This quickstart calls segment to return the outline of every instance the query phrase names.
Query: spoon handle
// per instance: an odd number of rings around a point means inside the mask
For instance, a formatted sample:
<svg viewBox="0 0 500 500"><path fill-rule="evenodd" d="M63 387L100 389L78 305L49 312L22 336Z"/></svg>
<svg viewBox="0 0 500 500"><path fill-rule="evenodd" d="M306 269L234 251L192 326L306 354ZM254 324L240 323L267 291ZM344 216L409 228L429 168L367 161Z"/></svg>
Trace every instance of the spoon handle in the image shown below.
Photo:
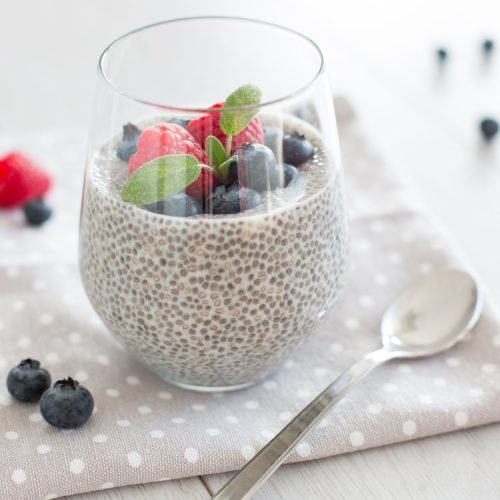
<svg viewBox="0 0 500 500"><path fill-rule="evenodd" d="M214 496L212 500L242 500L249 499L256 491L276 470L295 447L315 426L336 403L341 399L366 375L378 365L394 357L393 353L381 349L368 354L341 375L325 389L284 428Z"/></svg>

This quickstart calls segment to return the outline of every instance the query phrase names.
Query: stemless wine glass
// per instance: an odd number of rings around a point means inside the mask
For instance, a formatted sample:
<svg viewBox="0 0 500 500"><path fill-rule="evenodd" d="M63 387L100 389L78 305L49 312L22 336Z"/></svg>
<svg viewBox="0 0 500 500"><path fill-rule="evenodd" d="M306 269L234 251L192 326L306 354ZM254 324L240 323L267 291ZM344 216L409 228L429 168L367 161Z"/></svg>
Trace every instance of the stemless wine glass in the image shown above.
<svg viewBox="0 0 500 500"><path fill-rule="evenodd" d="M346 268L347 232L340 155L330 90L325 76L322 53L313 41L294 31L269 23L243 18L203 17L166 21L133 31L114 41L100 57L97 102L90 138L80 226L80 269L89 300L109 330L141 361L168 382L189 389L208 391L238 389L254 383L278 368L309 333L335 301L343 283Z"/></svg>

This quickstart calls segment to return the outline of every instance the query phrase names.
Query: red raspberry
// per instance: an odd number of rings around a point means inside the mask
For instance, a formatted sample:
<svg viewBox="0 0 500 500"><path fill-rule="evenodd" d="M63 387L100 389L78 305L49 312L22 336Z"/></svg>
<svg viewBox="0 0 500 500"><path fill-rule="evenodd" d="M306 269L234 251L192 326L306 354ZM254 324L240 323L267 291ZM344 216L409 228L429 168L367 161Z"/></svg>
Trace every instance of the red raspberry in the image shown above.
<svg viewBox="0 0 500 500"><path fill-rule="evenodd" d="M198 143L204 146L206 137L213 135L220 140L225 148L227 137L222 131L220 127L220 119L221 113L209 113L193 120L189 123L187 129ZM248 124L246 128L238 134L233 137L231 147L231 153L234 153L238 147L245 143L257 143L262 144L264 141L264 136L260 118L254 117ZM211 109L223 108L223 103L217 103L211 107Z"/></svg>
<svg viewBox="0 0 500 500"><path fill-rule="evenodd" d="M172 123L159 123L144 130L139 137L137 144L137 152L129 158L129 173L131 174L145 163L161 156L176 154L190 154L194 156L202 163L207 164L208 159L204 151L187 130L179 125ZM199 200L208 195L217 183L217 179L210 171L203 169L201 174L196 181L186 188L186 193L190 196Z"/></svg>
<svg viewBox="0 0 500 500"><path fill-rule="evenodd" d="M18 152L13 152L0 159L0 207L10 207L21 206L34 199L44 196L50 188L52 183L51 177L35 163L29 158Z"/></svg>

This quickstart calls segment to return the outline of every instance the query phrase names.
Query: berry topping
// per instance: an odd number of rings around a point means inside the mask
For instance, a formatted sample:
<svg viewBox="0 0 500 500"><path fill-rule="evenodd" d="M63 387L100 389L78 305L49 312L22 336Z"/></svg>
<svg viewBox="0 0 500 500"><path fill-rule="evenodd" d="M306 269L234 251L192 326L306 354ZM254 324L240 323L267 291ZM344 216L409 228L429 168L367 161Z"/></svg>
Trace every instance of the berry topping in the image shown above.
<svg viewBox="0 0 500 500"><path fill-rule="evenodd" d="M278 158L281 154L282 146L281 146L283 138L283 131L280 127L270 126L264 128L264 143Z"/></svg>
<svg viewBox="0 0 500 500"><path fill-rule="evenodd" d="M312 159L315 153L314 147L312 145L303 135L296 133L285 134L283 138L283 161L296 167Z"/></svg>
<svg viewBox="0 0 500 500"><path fill-rule="evenodd" d="M201 204L196 200L189 196L183 193L177 193L161 201L143 206L147 211L154 212L154 213L179 217L187 217L202 214L202 209Z"/></svg>
<svg viewBox="0 0 500 500"><path fill-rule="evenodd" d="M446 61L448 58L448 54L449 56L447 49L441 47L436 50L436 53L439 61L442 62Z"/></svg>
<svg viewBox="0 0 500 500"><path fill-rule="evenodd" d="M490 39L484 39L482 43L482 49L485 54L488 55L493 51L495 47L495 43L494 40Z"/></svg>
<svg viewBox="0 0 500 500"><path fill-rule="evenodd" d="M151 205L164 201L171 196L182 191L205 206L215 186L229 181L229 168L238 157L229 153L253 136L262 143L263 135L260 121L256 116L261 98L261 91L255 86L248 84L240 87L227 97L224 105L216 105L214 114L208 113L196 120L191 121L189 125L196 137L176 123L160 123L144 130L138 138L136 153L131 156L129 162L129 177L122 186L121 195L123 201L137 205ZM217 134L225 141L223 145ZM154 209L159 209L155 204Z"/></svg>
<svg viewBox="0 0 500 500"><path fill-rule="evenodd" d="M123 132L122 139L118 146L116 151L117 155L121 160L125 161L129 161L130 157L135 153L137 149L136 147L137 141L142 131L132 123L129 123L123 126Z"/></svg>
<svg viewBox="0 0 500 500"><path fill-rule="evenodd" d="M78 427L82 425L88 420L92 413L94 406L94 401L90 392L84 387L70 377L67 379L59 380L54 383L53 387L45 392L40 401L40 410L43 417L49 424L56 427L66 429L70 429Z"/></svg>
<svg viewBox="0 0 500 500"><path fill-rule="evenodd" d="M189 119L177 117L175 117L168 120L168 123L173 123L178 125L186 129L190 121Z"/></svg>
<svg viewBox="0 0 500 500"><path fill-rule="evenodd" d="M227 137L221 129L220 124L221 113L217 112L212 112L201 116L191 121L188 125L187 129L199 144L205 144L206 138L211 135L215 136L225 147L227 142ZM230 152L234 153L236 149L244 143L263 143L264 139L263 131L260 119L257 117L253 117L243 130L232 137ZM214 104L211 109L222 109L223 103Z"/></svg>
<svg viewBox="0 0 500 500"><path fill-rule="evenodd" d="M43 197L51 187L51 177L30 159L21 153L14 152L0 159L0 207L10 207L21 206L30 201L36 198Z"/></svg>
<svg viewBox="0 0 500 500"><path fill-rule="evenodd" d="M243 187L239 187L236 183L229 186L217 186L207 201L207 211L214 214L233 214L245 211L258 206L261 202L261 197L256 191Z"/></svg>
<svg viewBox="0 0 500 500"><path fill-rule="evenodd" d="M35 199L35 200L28 202L23 208L24 213L27 221L30 225L35 226L39 226L46 222L50 218L52 214L52 210L46 203L43 199Z"/></svg>
<svg viewBox="0 0 500 500"><path fill-rule="evenodd" d="M480 123L480 129L485 140L488 141L492 140L498 132L499 128L499 124L495 119L491 118L484 118Z"/></svg>
<svg viewBox="0 0 500 500"><path fill-rule="evenodd" d="M300 173L297 168L291 165L287 164L283 164L283 173L284 187L286 187L295 183L299 179L300 175Z"/></svg>
<svg viewBox="0 0 500 500"><path fill-rule="evenodd" d="M168 155L185 154L193 155L200 163L207 164L208 160L206 154L198 143L196 143L190 133L179 125L174 123L160 123L145 129L141 134L137 143L137 152L131 156L129 163L129 173L131 174L144 164L156 158ZM190 185L186 189L186 193L193 198L200 200L209 194L217 183L216 177L209 170L203 170L198 178Z"/></svg>
<svg viewBox="0 0 500 500"><path fill-rule="evenodd" d="M259 192L274 190L279 185L279 180L275 157L273 153L267 146L260 144L243 144L237 151L238 160L237 163L237 176L239 185L250 189ZM230 167L230 171L234 176L235 172L234 167Z"/></svg>
<svg viewBox="0 0 500 500"><path fill-rule="evenodd" d="M131 174L145 163L162 156L178 154L190 154L197 158L201 163L206 163L207 159L206 155L199 144L194 139L189 132L180 126L174 123L159 123L144 130L139 137L137 144L137 152L129 159L129 173Z"/></svg>
<svg viewBox="0 0 500 500"><path fill-rule="evenodd" d="M50 387L51 379L49 372L45 369L40 367L40 362L29 358L22 361L15 367L10 370L7 379L7 387L9 392L16 400L24 402L34 402L38 401L44 392Z"/></svg>
<svg viewBox="0 0 500 500"><path fill-rule="evenodd" d="M195 199L201 201L209 195L213 191L214 187L220 184L219 180L212 172L205 169L202 169L200 174L198 178L190 185L186 187L186 194Z"/></svg>

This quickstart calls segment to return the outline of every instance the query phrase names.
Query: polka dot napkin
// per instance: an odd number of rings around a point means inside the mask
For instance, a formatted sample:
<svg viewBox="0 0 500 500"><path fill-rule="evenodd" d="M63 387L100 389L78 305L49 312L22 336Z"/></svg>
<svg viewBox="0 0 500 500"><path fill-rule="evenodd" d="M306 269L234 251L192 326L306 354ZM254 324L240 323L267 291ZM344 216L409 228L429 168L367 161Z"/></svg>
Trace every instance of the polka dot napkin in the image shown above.
<svg viewBox="0 0 500 500"><path fill-rule="evenodd" d="M372 149L342 101L338 103L351 216L352 266L345 294L314 334L310 336L279 372L255 387L235 393L207 395L187 392L167 385L127 354L105 329L89 305L81 285L76 264L76 249L85 134L76 131L0 138L0 153L17 146L39 158L52 169L57 181L51 200L57 212L52 222L38 230L24 227L20 213L0 214L0 377L3 381L10 367L29 355L41 360L56 379L70 375L86 385L93 392L97 406L91 419L82 429L67 431L53 429L43 421L36 404L21 404L12 400L0 382L0 498L36 500L125 485L239 469L334 377L379 344L378 323L383 310L397 293L419 277L443 266L462 265L454 248L430 222L390 170ZM289 456L291 461L312 459L450 431L500 420L500 372L497 362L500 346L499 321L488 304L474 332L458 347L433 359L389 364L376 370L326 417L315 431Z"/></svg>

